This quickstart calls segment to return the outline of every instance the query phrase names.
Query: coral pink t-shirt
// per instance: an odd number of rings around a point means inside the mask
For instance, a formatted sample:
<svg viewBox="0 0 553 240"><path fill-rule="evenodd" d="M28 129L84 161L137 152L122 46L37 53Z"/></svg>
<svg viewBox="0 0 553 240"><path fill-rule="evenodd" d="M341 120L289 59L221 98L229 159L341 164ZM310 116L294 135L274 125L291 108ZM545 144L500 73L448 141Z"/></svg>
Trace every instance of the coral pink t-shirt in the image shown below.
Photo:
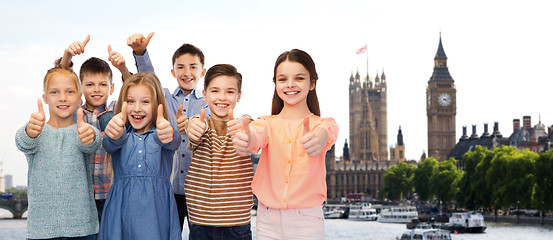
<svg viewBox="0 0 553 240"><path fill-rule="evenodd" d="M320 154L315 157L309 157L306 152L301 141L304 126L303 121L299 121L295 128L289 129L283 119L276 115L266 116L261 117L250 124L252 132L256 137L256 141L250 151L255 152L262 150L260 158L252 183L252 190L262 204L268 207L278 209L301 208L309 208L322 204L326 199L327 190L326 181L325 154L336 141L338 133L338 126L333 118L323 118L312 114L308 116L311 130L321 126L328 131L328 139Z"/></svg>

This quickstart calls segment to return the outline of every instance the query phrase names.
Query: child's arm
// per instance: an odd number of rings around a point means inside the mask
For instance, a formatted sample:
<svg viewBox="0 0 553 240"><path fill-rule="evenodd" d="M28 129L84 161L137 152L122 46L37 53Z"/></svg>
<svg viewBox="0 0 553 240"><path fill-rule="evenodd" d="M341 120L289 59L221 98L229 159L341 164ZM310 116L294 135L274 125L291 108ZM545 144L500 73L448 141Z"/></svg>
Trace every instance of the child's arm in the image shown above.
<svg viewBox="0 0 553 240"><path fill-rule="evenodd" d="M137 68L137 72L150 72L155 74L155 72L148 53L146 49L150 41L154 34L153 32L146 37L139 33L134 34L130 36L127 40L127 45L133 49L133 54Z"/></svg>
<svg viewBox="0 0 553 240"><path fill-rule="evenodd" d="M84 53L85 47L89 41L90 39L90 35L87 35L87 36L83 42L78 41L70 44L68 48L64 51L64 55L59 63L61 66L70 67L71 67L72 56L79 55L83 53Z"/></svg>
<svg viewBox="0 0 553 240"><path fill-rule="evenodd" d="M173 128L173 127L167 119L165 119L163 115L164 111L163 105L159 103L158 108L158 113L156 123L157 135L158 139L162 144L164 148L171 150L177 150L180 145L181 137L177 130Z"/></svg>
<svg viewBox="0 0 553 240"><path fill-rule="evenodd" d="M111 45L108 45L108 61L110 61L112 65L120 71L122 75L122 77L123 83L129 76L130 78L131 74L127 68L125 60L121 54L115 51L112 51Z"/></svg>

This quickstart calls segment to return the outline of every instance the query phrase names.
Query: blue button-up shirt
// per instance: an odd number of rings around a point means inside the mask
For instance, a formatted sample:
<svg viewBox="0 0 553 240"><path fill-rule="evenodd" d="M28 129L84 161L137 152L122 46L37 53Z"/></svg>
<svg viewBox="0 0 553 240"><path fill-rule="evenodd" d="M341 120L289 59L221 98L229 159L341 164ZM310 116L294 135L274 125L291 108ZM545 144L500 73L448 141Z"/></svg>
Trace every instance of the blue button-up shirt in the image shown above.
<svg viewBox="0 0 553 240"><path fill-rule="evenodd" d="M171 93L168 88L164 88L164 93L168 108L170 121L173 126L176 126L176 113L180 105L183 105L183 114L190 118L197 114L200 114L200 109L205 109L207 117L211 115L207 102L204 101L201 91L195 89L189 94L187 96L179 86ZM173 164L172 185L174 193L184 195L184 185L188 170L192 160L192 152L187 149L188 142L188 138L186 134L180 136L182 138L180 146L175 153L173 160ZM150 60L148 52L146 51L143 56L136 56L133 51L138 72L150 72L155 73L153 66Z"/></svg>

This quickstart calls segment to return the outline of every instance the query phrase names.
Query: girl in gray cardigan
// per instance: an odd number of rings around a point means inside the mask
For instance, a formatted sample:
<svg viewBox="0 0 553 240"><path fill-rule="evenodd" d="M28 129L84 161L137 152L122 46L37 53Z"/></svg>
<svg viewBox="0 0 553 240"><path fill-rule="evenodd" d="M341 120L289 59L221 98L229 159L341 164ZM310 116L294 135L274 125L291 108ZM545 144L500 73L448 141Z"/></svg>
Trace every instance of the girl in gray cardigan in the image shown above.
<svg viewBox="0 0 553 240"><path fill-rule="evenodd" d="M98 222L92 190L92 182L89 165L90 158L85 155L93 153L100 147L101 137L98 130L82 120L83 113L81 109L77 109L81 96L81 90L77 75L70 68L56 67L49 70L44 79L43 87L44 93L42 97L45 103L49 105L50 118L46 121L41 99L37 101L38 111L32 114L28 123L17 131L15 138L18 149L25 153L28 164L28 198L29 202L28 213L28 239L63 238L93 239L98 230ZM73 115L77 111L77 124L73 120Z"/></svg>

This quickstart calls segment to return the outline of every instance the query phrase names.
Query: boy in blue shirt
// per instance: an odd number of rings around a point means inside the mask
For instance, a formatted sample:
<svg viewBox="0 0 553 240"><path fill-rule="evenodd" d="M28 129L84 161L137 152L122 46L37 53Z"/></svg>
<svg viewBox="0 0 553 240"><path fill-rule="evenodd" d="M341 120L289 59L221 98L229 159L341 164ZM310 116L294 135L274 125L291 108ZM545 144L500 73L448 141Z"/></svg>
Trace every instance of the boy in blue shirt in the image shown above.
<svg viewBox="0 0 553 240"><path fill-rule="evenodd" d="M207 117L212 115L207 103L204 100L201 91L196 89L198 81L203 78L206 72L204 65L205 58L202 51L198 48L190 44L185 43L176 50L172 58L173 67L170 71L177 81L179 85L172 93L166 88L163 89L169 111L169 117L173 125L177 126L176 119L176 115L182 104L181 113L189 118L200 113L201 109L205 109ZM186 199L184 189L184 185L188 170L190 166L192 158L192 152L187 149L188 142L188 138L186 134L181 134L182 140L174 158L172 178L172 187L175 194L179 216L180 225L182 230L185 216L187 216ZM133 50L133 55L135 59L138 72L150 72L155 73L146 48L154 33L150 33L146 38L141 34L134 34L128 38L127 43Z"/></svg>

